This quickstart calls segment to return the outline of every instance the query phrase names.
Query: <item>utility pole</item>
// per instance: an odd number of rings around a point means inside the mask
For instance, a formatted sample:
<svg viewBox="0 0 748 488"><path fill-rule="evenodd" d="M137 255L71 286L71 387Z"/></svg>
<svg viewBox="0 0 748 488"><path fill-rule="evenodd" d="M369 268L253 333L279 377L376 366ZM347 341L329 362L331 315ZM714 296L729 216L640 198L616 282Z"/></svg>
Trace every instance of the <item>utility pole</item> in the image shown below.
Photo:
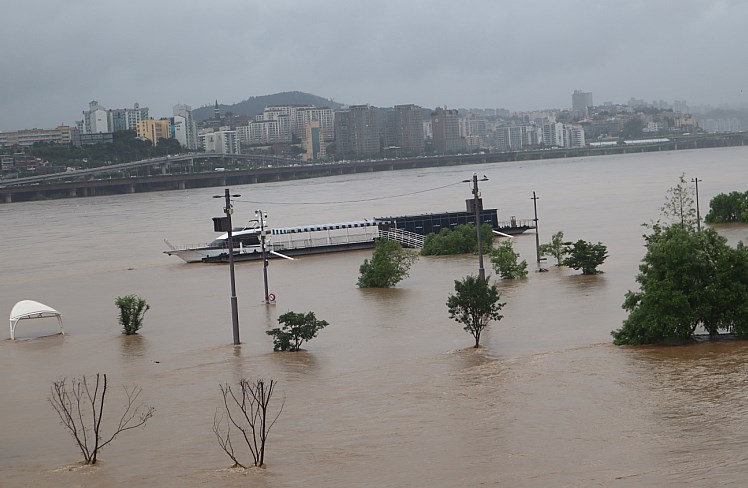
<svg viewBox="0 0 748 488"><path fill-rule="evenodd" d="M481 212L480 203L480 194L478 186L478 181L489 181L485 174L482 179L478 180L477 173L474 173L472 179L473 189L472 187L473 199L473 206L477 237L477 243L479 262L479 277L485 281L485 273L483 261L483 257L481 233L480 210ZM463 180L463 182L469 182L472 180Z"/></svg>
<svg viewBox="0 0 748 488"><path fill-rule="evenodd" d="M536 194L534 190L532 200L533 200L534 212L535 233L536 247L536 259L538 268L538 272L543 272L547 269L542 268L541 261L542 261L539 248L540 244L539 237L538 221L537 206L537 200L540 198L536 196Z"/></svg>
<svg viewBox="0 0 748 488"><path fill-rule="evenodd" d="M234 258L233 249L232 226L231 216L233 213L233 208L231 202L231 197L237 197L242 196L237 194L231 196L228 188L225 189L225 206L224 211L226 216L226 220L228 237L228 245L231 297L230 296L233 333L233 345L240 345L238 315L238 308L235 283ZM220 198L220 195L213 197Z"/></svg>
<svg viewBox="0 0 748 488"><path fill-rule="evenodd" d="M699 191L698 184L701 180L697 178L692 178L691 181L695 183L696 199L697 221L697 230L699 231L701 230L700 221L699 194Z"/></svg>
<svg viewBox="0 0 748 488"><path fill-rule="evenodd" d="M264 225L264 221L266 217L262 210L258 210L254 213L259 216L261 232L260 235L262 253L263 267L264 289L264 301L266 305L270 302L269 298L268 281L267 269L268 265L268 258L266 248L266 238Z"/></svg>

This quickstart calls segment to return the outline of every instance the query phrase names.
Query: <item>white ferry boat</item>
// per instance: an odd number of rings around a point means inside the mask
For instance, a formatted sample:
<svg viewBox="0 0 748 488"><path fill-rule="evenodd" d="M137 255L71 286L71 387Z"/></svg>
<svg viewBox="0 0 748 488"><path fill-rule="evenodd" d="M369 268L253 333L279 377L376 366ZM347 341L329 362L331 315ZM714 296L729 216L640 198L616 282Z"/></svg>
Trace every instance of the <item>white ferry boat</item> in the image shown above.
<svg viewBox="0 0 748 488"><path fill-rule="evenodd" d="M202 262L207 259L215 258L223 254L227 256L228 250L228 233L224 233L211 242L202 244L192 245L176 246L166 239L163 240L170 249L163 253L172 256L176 256L188 263L198 262ZM259 220L254 219L249 221L244 227L237 227L232 229L232 245L235 256L244 256L254 254L261 256L262 251L260 239L261 228Z"/></svg>

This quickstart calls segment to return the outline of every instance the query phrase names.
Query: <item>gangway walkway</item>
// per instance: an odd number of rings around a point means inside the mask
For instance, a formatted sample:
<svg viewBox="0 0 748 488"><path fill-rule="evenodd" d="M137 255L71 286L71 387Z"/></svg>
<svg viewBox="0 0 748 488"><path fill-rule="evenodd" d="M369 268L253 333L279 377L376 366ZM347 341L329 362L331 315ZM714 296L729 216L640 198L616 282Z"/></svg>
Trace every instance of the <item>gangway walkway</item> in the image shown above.
<svg viewBox="0 0 748 488"><path fill-rule="evenodd" d="M393 228L385 230L380 229L379 235L388 239L397 241L405 247L410 248L422 248L425 240L425 236L397 228Z"/></svg>

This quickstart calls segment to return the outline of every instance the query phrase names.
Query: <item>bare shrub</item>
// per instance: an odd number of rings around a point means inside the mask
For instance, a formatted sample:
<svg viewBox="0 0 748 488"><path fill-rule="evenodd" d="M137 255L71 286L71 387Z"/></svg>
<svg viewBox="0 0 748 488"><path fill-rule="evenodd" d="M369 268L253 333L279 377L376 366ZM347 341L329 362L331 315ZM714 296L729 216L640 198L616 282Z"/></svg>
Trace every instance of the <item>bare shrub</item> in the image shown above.
<svg viewBox="0 0 748 488"><path fill-rule="evenodd" d="M264 465L266 443L268 435L281 413L284 405L283 400L274 416L270 412L270 403L277 382L271 380L267 382L261 379L253 381L243 378L235 388L227 383L219 385L223 400L224 409L218 409L214 416L213 429L220 447L231 459L234 463L234 467L247 467L239 461L234 448L231 435L234 429L238 430L252 457L253 465L260 467Z"/></svg>
<svg viewBox="0 0 748 488"><path fill-rule="evenodd" d="M137 386L124 387L126 399L126 406L113 433L107 438L102 432L102 425L107 387L107 374L96 373L94 385L85 375L81 378L72 378L68 384L67 377L52 383L50 402L57 413L63 425L73 436L83 456L85 464L96 464L99 451L109 444L121 433L144 425L154 415L155 408L144 404L138 400L143 389Z"/></svg>

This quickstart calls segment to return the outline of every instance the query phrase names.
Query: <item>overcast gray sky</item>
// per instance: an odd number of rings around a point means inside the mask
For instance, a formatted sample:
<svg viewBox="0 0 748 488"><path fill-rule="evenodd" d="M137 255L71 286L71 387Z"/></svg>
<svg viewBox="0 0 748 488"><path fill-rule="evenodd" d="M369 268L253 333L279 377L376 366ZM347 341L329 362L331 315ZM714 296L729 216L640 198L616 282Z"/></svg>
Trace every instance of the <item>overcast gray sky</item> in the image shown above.
<svg viewBox="0 0 748 488"><path fill-rule="evenodd" d="M625 104L629 98L685 100L691 105L748 102L746 50L748 34L748 1L739 0L535 0L531 2L496 0L313 0L215 0L211 2L188 0L22 0L3 6L0 28L0 130L54 127L80 119L90 100L97 100L106 108L129 108L136 102L148 107L153 118L172 115L173 104L186 103L196 108L216 101L229 105L253 96L299 90L350 104L370 103L379 107L411 102L425 107L500 107L515 110L570 107L574 88L592 92L596 105L606 101Z"/></svg>

